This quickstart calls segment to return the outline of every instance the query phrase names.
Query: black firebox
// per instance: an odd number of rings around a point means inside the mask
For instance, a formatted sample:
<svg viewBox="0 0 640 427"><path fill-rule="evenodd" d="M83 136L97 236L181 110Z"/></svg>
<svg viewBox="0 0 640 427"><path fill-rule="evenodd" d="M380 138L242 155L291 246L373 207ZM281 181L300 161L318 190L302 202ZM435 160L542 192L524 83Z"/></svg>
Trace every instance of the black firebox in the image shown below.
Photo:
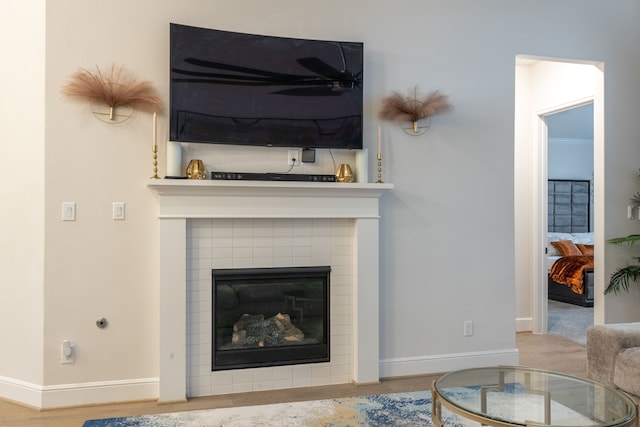
<svg viewBox="0 0 640 427"><path fill-rule="evenodd" d="M309 363L329 362L329 298L330 266L311 267L227 269L212 269L212 276L212 332L212 371Z"/></svg>

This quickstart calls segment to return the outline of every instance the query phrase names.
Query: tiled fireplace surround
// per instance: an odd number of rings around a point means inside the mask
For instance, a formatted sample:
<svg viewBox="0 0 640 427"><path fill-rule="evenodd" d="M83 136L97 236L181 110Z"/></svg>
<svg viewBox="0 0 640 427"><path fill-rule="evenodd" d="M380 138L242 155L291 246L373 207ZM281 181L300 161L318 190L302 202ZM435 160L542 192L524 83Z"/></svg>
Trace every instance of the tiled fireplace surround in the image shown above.
<svg viewBox="0 0 640 427"><path fill-rule="evenodd" d="M393 185L281 182L150 180L147 185L157 194L160 204L160 355L159 400L165 402L184 400L188 397L355 382L368 383L379 381L378 245L379 199L384 190L391 189ZM211 372L211 268L311 266L331 265L330 312L331 362Z"/></svg>

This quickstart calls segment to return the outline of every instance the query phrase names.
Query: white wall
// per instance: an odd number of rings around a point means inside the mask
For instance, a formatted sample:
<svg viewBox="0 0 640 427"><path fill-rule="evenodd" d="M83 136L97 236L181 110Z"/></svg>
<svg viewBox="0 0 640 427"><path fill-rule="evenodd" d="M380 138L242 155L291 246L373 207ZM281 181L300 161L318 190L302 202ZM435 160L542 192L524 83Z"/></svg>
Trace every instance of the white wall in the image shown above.
<svg viewBox="0 0 640 427"><path fill-rule="evenodd" d="M0 181L0 222L2 226L0 242L0 339L3 344L0 353L0 395L7 395L4 378L15 379L37 384L42 384L44 368L42 360L44 315L43 308L43 270L45 246L44 233L45 150L44 67L45 40L44 23L44 0L0 2L0 45L3 57L0 84L0 122L2 126ZM37 405L18 389L17 395L29 403Z"/></svg>
<svg viewBox="0 0 640 427"><path fill-rule="evenodd" d="M548 173L549 179L565 179L592 180L593 170L594 153L593 140L558 139L550 138L548 144Z"/></svg>
<svg viewBox="0 0 640 427"><path fill-rule="evenodd" d="M606 0L561 0L549 11L534 0L515 2L504 0L446 2L407 0L396 2L337 1L307 2L242 0L228 1L113 0L107 5L96 0L60 0L46 3L46 112L35 110L39 97L14 104L21 117L32 116L37 124L46 121L44 171L46 195L41 182L30 204L45 217L45 267L33 269L42 277L43 292L11 287L26 314L38 314L46 336L37 338L38 327L26 326L19 335L2 329L3 345L20 347L23 335L35 335L43 349L40 363L28 363L43 372L39 379L21 363L1 367L11 398L21 380L30 383L29 390L37 394L44 385L47 393L91 385L124 384L157 376L158 254L157 204L144 182L151 175L151 118L139 113L123 125L105 125L94 118L85 105L62 101L59 90L70 73L80 68L122 63L143 79L150 80L168 101L168 22L240 31L298 37L356 40L365 42L365 144L375 152L376 115L382 98L394 90L405 91L417 84L425 91L439 89L451 98L455 111L434 118L430 131L421 137L409 137L391 123L383 123L383 178L397 187L382 199L381 240L381 368L402 365L412 373L444 371L465 363L490 363L493 357L514 350L516 313L514 237L514 63L516 54L597 59L606 63L607 125L606 204L612 208L627 205L640 148L634 141L640 130L627 111L640 111L637 80L640 64L634 41L638 39L638 4L633 0L619 0L613 9ZM60 340L73 339L79 347L75 365L59 364ZM77 222L60 222L60 202L73 200L79 205ZM127 220L111 221L111 202L124 201L127 205ZM9 260L24 270L34 261L28 254ZM463 320L474 320L474 336L462 337ZM102 315L109 320L109 328L99 331L93 322ZM260 158L247 153L245 163L254 168ZM6 313L15 302L0 301L0 313ZM160 117L160 135L166 135L166 117ZM44 301L44 312L32 306L32 300ZM624 227L610 225L607 232L622 232ZM26 6L11 14L24 18ZM2 251L9 252L11 243L1 242ZM11 193L11 200L23 201L24 196Z"/></svg>

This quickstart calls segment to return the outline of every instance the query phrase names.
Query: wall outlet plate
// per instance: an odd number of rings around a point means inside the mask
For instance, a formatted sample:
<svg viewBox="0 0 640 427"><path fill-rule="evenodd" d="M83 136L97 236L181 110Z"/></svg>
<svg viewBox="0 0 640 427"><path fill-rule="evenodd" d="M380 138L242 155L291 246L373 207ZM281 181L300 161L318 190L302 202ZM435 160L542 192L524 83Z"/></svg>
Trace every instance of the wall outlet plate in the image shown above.
<svg viewBox="0 0 640 427"><path fill-rule="evenodd" d="M298 166L300 161L300 158L298 154L299 154L297 149L291 149L289 150L288 151L288 166Z"/></svg>
<svg viewBox="0 0 640 427"><path fill-rule="evenodd" d="M61 364L71 364L75 363L75 344L68 340L63 340L61 346Z"/></svg>

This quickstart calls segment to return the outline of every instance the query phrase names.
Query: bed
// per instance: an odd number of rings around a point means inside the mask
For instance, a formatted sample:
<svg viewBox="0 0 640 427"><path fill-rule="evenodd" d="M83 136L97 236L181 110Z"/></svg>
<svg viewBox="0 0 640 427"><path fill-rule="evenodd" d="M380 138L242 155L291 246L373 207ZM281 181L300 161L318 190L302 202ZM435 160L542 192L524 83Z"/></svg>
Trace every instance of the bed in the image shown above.
<svg viewBox="0 0 640 427"><path fill-rule="evenodd" d="M590 229L590 219L591 203L590 182L586 180L549 180L549 210L547 244L548 298L554 300L587 307L593 307L594 280L593 267L593 233Z"/></svg>

